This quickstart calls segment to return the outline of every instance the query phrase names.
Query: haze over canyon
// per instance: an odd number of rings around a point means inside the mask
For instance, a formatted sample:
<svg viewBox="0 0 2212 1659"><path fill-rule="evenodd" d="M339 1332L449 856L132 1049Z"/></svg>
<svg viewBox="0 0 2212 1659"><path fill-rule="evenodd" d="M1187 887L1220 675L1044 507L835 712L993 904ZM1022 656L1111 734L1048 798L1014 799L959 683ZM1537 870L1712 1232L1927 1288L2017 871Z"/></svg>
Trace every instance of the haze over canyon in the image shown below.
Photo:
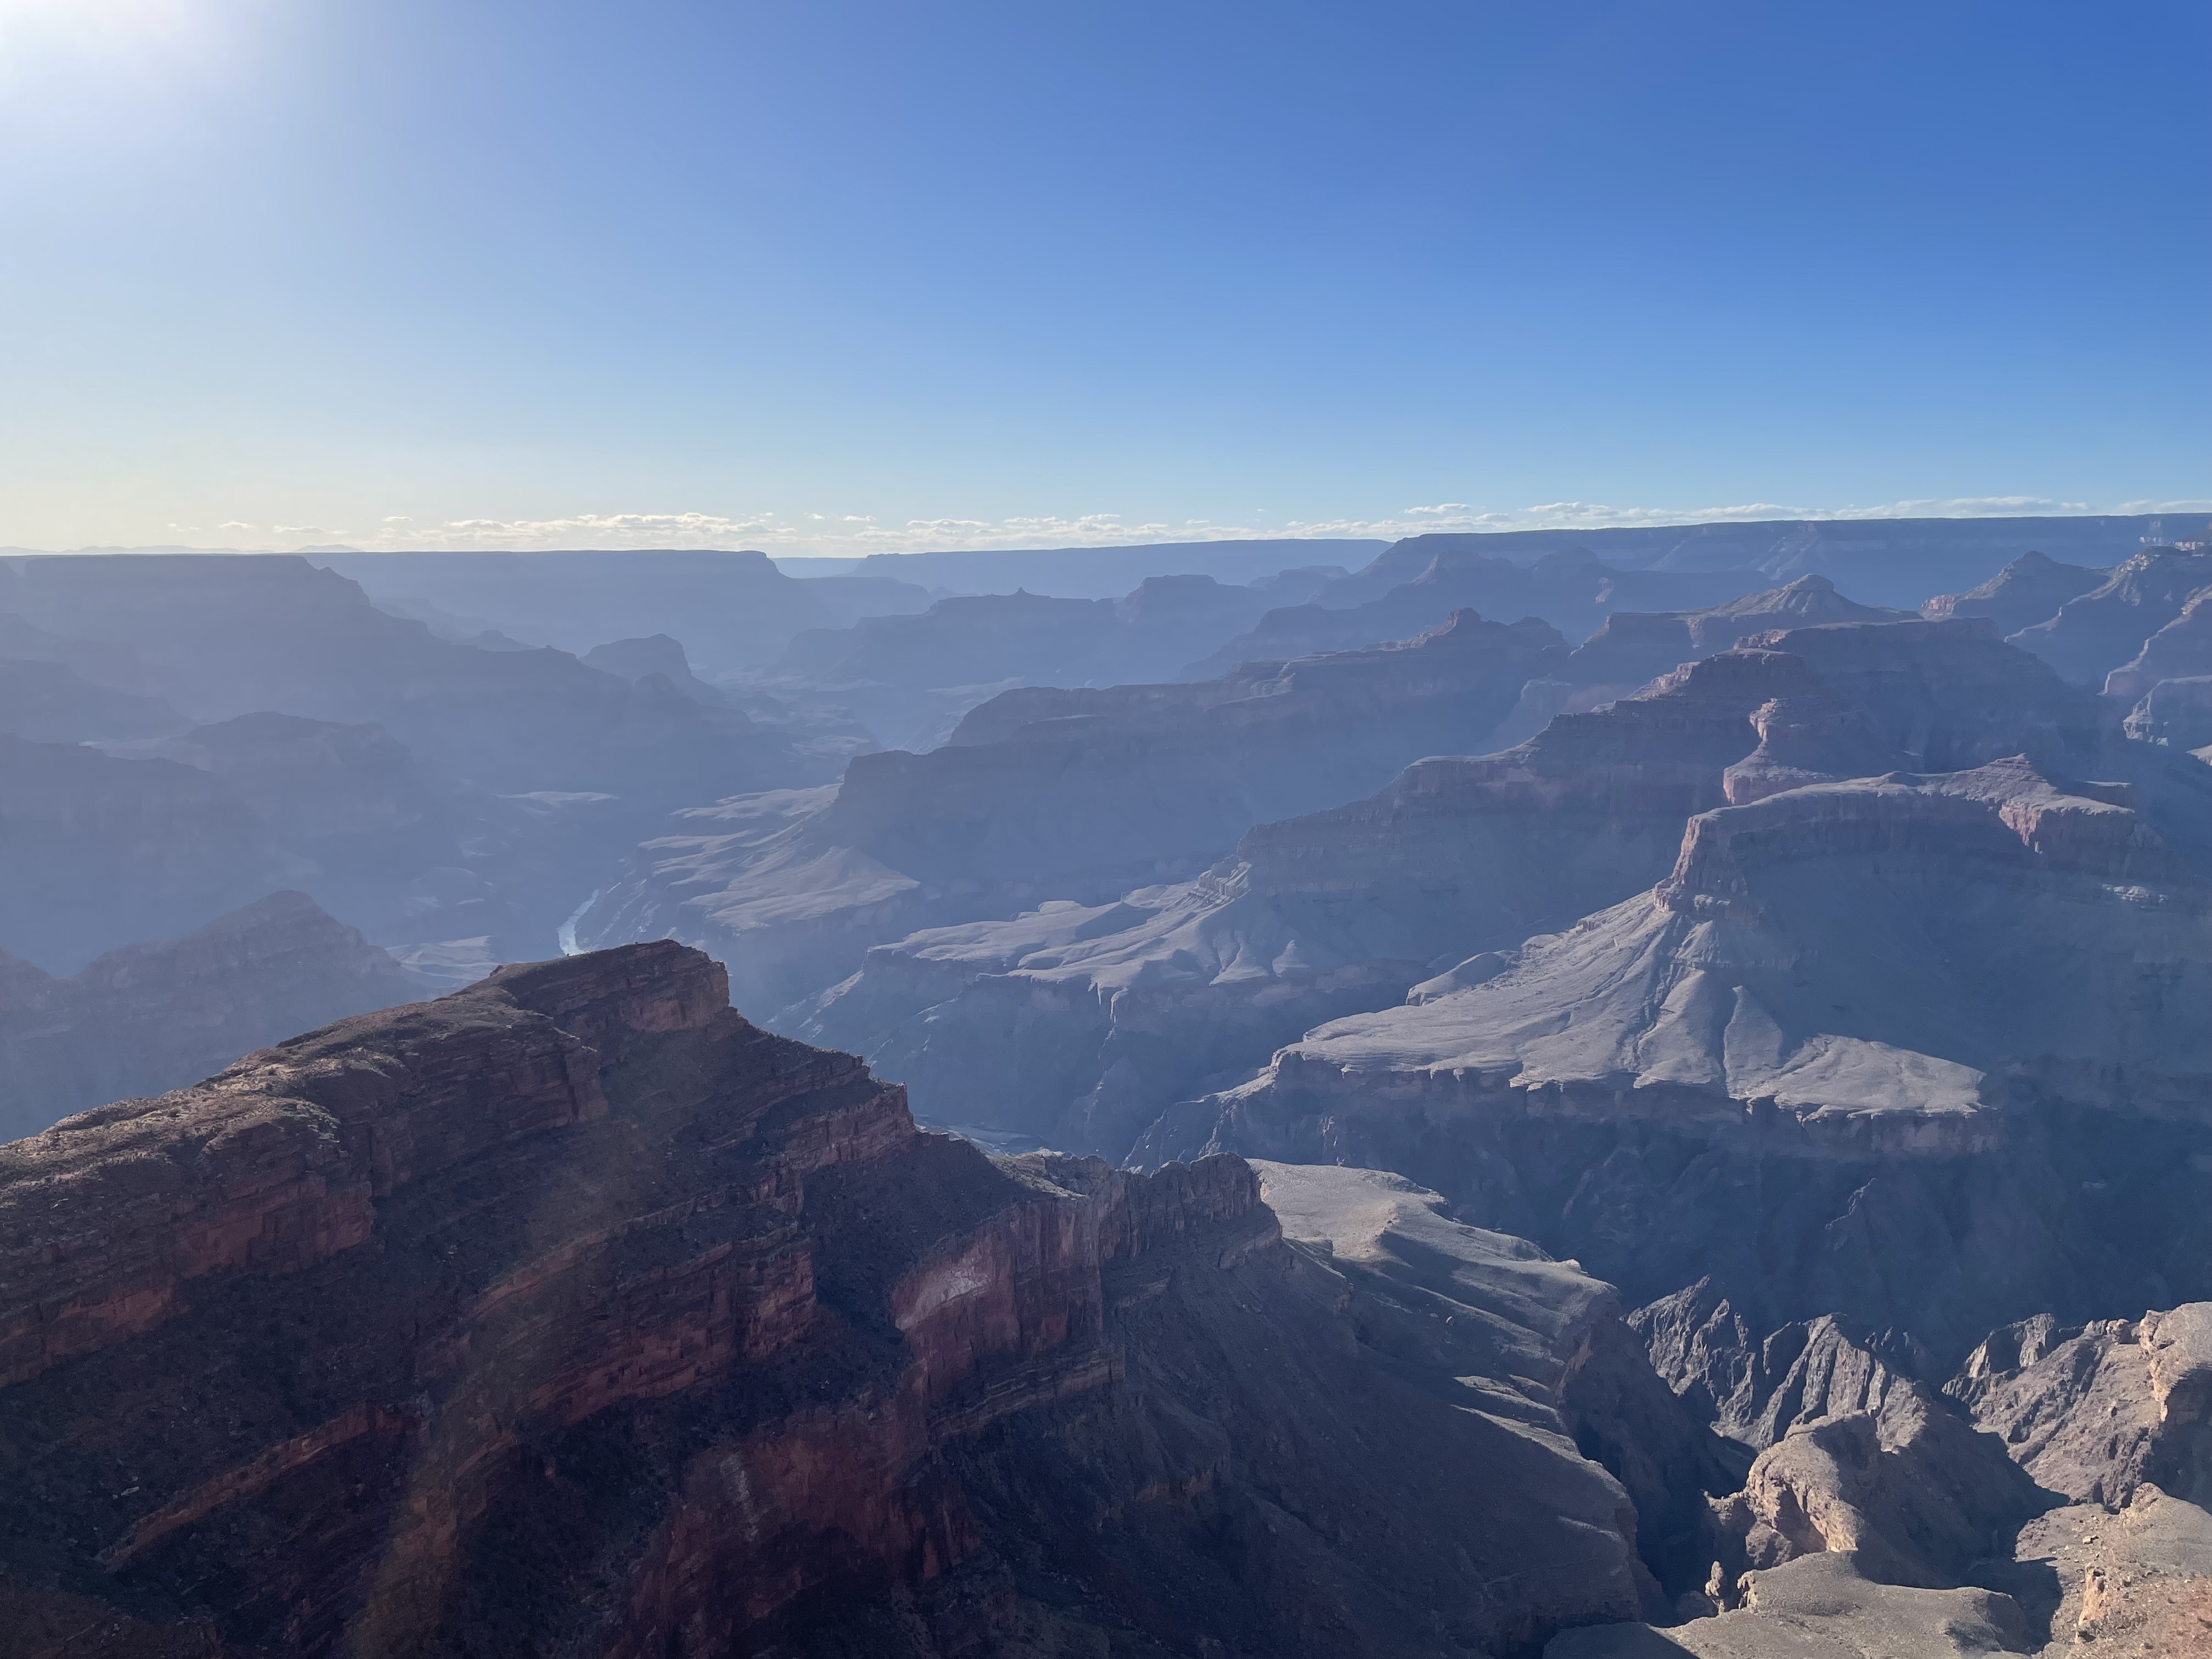
<svg viewBox="0 0 2212 1659"><path fill-rule="evenodd" d="M2204 1652L2212 1607L2212 518L1761 524L884 556L849 566L736 551L8 555L0 568L0 1602L10 1650L51 1659L357 1655L1680 1659Z"/></svg>

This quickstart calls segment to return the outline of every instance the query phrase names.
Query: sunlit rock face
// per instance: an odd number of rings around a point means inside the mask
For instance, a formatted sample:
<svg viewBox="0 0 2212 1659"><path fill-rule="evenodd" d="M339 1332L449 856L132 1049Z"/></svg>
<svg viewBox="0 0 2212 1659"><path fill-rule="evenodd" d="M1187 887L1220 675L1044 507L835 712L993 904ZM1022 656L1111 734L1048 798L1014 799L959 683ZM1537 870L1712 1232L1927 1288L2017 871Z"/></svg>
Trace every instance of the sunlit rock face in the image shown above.
<svg viewBox="0 0 2212 1659"><path fill-rule="evenodd" d="M1657 1295L1706 1275L1770 1323L1837 1310L1961 1352L1996 1316L2144 1294L2175 1269L2174 1239L2202 1239L2212 1127L2203 1109L2212 1059L2197 1007L2212 974L2212 921L2204 885L2113 787L2058 786L2017 758L1952 775L1901 775L1801 787L1692 817L1667 880L1559 933L1532 939L1475 982L1322 1026L1280 1052L1258 1079L1188 1110L1155 1138L1154 1156L1212 1144L1272 1157L1334 1158L1406 1170L1455 1198L1466 1216L1570 1249L1632 1290ZM1941 1267L1909 1271L1917 1251Z"/></svg>

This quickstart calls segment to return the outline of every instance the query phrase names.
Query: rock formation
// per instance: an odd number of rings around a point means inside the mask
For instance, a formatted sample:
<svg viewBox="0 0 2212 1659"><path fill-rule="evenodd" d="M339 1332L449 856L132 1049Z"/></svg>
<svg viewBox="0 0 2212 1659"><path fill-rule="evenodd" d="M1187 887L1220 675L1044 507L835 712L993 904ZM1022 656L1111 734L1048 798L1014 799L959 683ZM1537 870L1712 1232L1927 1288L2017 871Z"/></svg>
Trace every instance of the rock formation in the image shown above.
<svg viewBox="0 0 2212 1659"><path fill-rule="evenodd" d="M1826 577L1808 574L1782 587L1750 593L1698 611L1651 613L1616 611L1568 657L1556 673L1531 682L1497 737L1504 742L1532 735L1558 713L1587 710L1626 696L1682 664L1728 650L1746 636L1780 627L1902 621L1912 613L1856 604L1838 592Z"/></svg>
<svg viewBox="0 0 2212 1659"><path fill-rule="evenodd" d="M844 702L889 746L920 750L938 746L968 710L1001 690L1021 685L1109 686L1169 680L1182 665L1249 627L1269 606L1301 601L1328 579L1328 572L1315 569L1286 584L1287 572L1264 586L1232 586L1203 575L1152 576L1118 600L1062 598L1030 592L945 598L920 615L866 617L848 628L802 633L762 682L780 693L801 692Z"/></svg>
<svg viewBox="0 0 2212 1659"><path fill-rule="evenodd" d="M1463 1381L1391 1347L1438 1322L1386 1306L1390 1268L1342 1231L1348 1267L1284 1242L1249 1167L1229 1158L1137 1176L1072 1158L991 1161L960 1141L915 1133L899 1096L848 1059L767 1036L727 1009L719 968L666 943L503 970L468 993L344 1022L258 1053L193 1090L93 1111L0 1150L0 1591L27 1654L865 1652L880 1656L1249 1650L1296 1656L1525 1652L1564 1626L1635 1617L1648 1596L1628 1492L1559 1431L1575 1334L1604 1322L1603 1286L1498 1240L1455 1268L1439 1358L1472 1365Z"/></svg>
<svg viewBox="0 0 2212 1659"><path fill-rule="evenodd" d="M1192 881L1135 889L1107 903L1055 902L1013 919L923 931L869 952L857 975L784 1018L811 1039L850 1047L908 1084L925 1117L1121 1157L1163 1111L1235 1076L1316 1024L1414 994L1422 1002L1499 970L1515 945L1659 880L1690 815L1814 783L2033 751L2069 771L2136 773L2107 707L1991 635L1987 622L1911 622L1765 631L1775 647L1713 654L1596 712L1564 714L1520 748L1484 758L1424 760L1372 800L1253 830L1230 860ZM2169 830L2212 827L2212 773L2198 780L2154 777L2145 814ZM1849 605L1811 580L1744 604L1738 618ZM1054 693L1005 697L975 718L1043 702ZM1677 617L1678 647L1698 649L1692 623ZM1146 1145L1182 1146L1167 1124Z"/></svg>
<svg viewBox="0 0 2212 1659"><path fill-rule="evenodd" d="M1494 617L1537 617L1551 623L1571 641L1586 636L1614 611L1683 610L1729 599L1759 585L1754 572L1684 574L1621 571L1607 567L1585 549L1569 549L1545 554L1526 566L1489 555L1480 538L1419 538L1400 544L1368 569L1323 590L1316 602L1270 611L1253 627L1184 670L1186 679L1218 674L1244 661L1356 648L1379 640L1399 639L1434 625L1456 609L1469 608Z"/></svg>
<svg viewBox="0 0 2212 1659"><path fill-rule="evenodd" d="M2045 1314L1993 1333L1940 1391L1877 1356L1827 1317L1745 1343L1741 1317L1699 1285L1634 1316L1693 1413L1719 1399L1723 1422L1760 1449L1739 1492L1711 1501L1706 1539L1717 1551L1705 1595L1682 1598L1691 1619L1663 1632L1629 1626L1565 1632L1547 1649L1550 1659L1656 1659L1685 1652L1719 1659L1775 1653L1893 1655L2078 1651L2090 1642L2165 1659L2194 1656L2212 1624L2212 1304L2064 1329ZM1928 1355L1907 1346L1892 1358L1923 1370Z"/></svg>
<svg viewBox="0 0 2212 1659"><path fill-rule="evenodd" d="M1420 756L1477 749L1530 676L1565 648L1543 623L1494 624L1467 613L1402 644L1291 662L1251 664L1214 682L1101 689L1024 688L974 709L945 747L921 756L896 751L855 758L836 789L744 797L679 815L670 835L643 849L647 868L601 898L579 925L586 942L672 935L711 950L731 965L745 1004L773 1011L817 994L857 969L867 948L921 927L1016 915L1048 896L1097 904L1137 885L1191 877L1225 855L1251 825L1362 798Z"/></svg>
<svg viewBox="0 0 2212 1659"><path fill-rule="evenodd" d="M2065 604L2102 586L2112 574L2108 569L2060 562L2033 550L2011 562L1987 581L1963 592L1942 595L1928 600L1920 609L1929 620L1975 617L1990 619L2002 636L2051 619Z"/></svg>
<svg viewBox="0 0 2212 1659"><path fill-rule="evenodd" d="M536 552L318 553L314 562L358 583L373 596L418 595L445 611L487 619L522 641L579 653L609 639L674 633L687 640L710 672L757 666L769 660L801 629L835 625L843 618L820 586L787 575L766 555L757 551L640 550Z"/></svg>
<svg viewBox="0 0 2212 1659"><path fill-rule="evenodd" d="M1323 1026L1281 1052L1255 1083L1222 1094L1158 1152L1214 1144L1270 1157L1348 1161L1405 1171L1447 1194L1467 1216L1577 1255L1630 1291L1656 1296L1707 1275L1763 1329L1831 1310L1962 1354L1993 1317L2024 1316L2063 1286L2069 1309L2145 1297L2156 1284L2203 1286L2212 1129L2199 1104L2212 1059L2192 1009L2212 962L2205 889L2118 796L2060 788L2016 759L1948 775L1906 775L1799 788L1692 818L1673 874L1655 890L1523 947L1481 982Z"/></svg>
<svg viewBox="0 0 2212 1659"><path fill-rule="evenodd" d="M2212 1508L2212 1304L2197 1303L2133 1320L2111 1320L2067 1328L2046 1314L1998 1330L1977 1348L1945 1389L1970 1407L1977 1422L1997 1433L2039 1486L2081 1503L2124 1510L2148 1483L2182 1500Z"/></svg>
<svg viewBox="0 0 2212 1659"><path fill-rule="evenodd" d="M2107 696L2138 701L2166 679L2198 678L2212 673L2212 581L2190 599L2174 619L2148 636L2135 657L2108 673L2103 690Z"/></svg>
<svg viewBox="0 0 2212 1659"><path fill-rule="evenodd" d="M127 648L146 683L119 689L156 693L201 722L269 710L344 725L380 724L422 763L452 780L495 793L600 791L633 799L653 817L678 805L708 776L744 787L775 787L833 776L735 709L707 708L671 689L599 673L560 650L482 650L434 637L424 625L380 612L353 581L290 555L246 557L177 556L27 558L0 562L0 608L58 635Z"/></svg>
<svg viewBox="0 0 2212 1659"><path fill-rule="evenodd" d="M1645 696L1557 720L1540 736L1501 756L1421 760L1372 799L1251 830L1231 860L1189 882L1136 890L1103 906L1057 902L1012 920L924 931L870 951L857 975L823 994L793 1026L808 1039L854 1048L908 1085L924 1116L1121 1157L1162 1111L1218 1079L1231 1080L1307 1030L1335 1016L1383 1006L1471 957L1480 961L1656 882L1672 864L1687 816L1725 803L1781 708L1823 708L1838 724L1829 751L1861 769L1896 761L1791 656L1763 652L1719 656L1668 677Z"/></svg>
<svg viewBox="0 0 2212 1659"><path fill-rule="evenodd" d="M2136 659L2149 637L2176 619L2193 596L2212 583L2212 555L2158 547L2147 549L2116 566L2101 585L2069 601L2047 620L2022 629L2013 636L2014 642L2044 658L2069 683L2095 689L2104 684L2109 673Z"/></svg>
<svg viewBox="0 0 2212 1659"><path fill-rule="evenodd" d="M586 666L635 682L657 673L692 700L715 706L733 706L725 694L695 676L682 642L664 633L639 638L617 640L595 647L580 656Z"/></svg>
<svg viewBox="0 0 2212 1659"><path fill-rule="evenodd" d="M335 921L304 895L286 891L232 912L181 938L109 951L70 978L58 980L17 959L0 955L0 1140L34 1133L64 1117L111 1101L179 1088L214 1073L240 1053L331 1020L413 1000L425 987L356 931Z"/></svg>
<svg viewBox="0 0 2212 1659"><path fill-rule="evenodd" d="M2212 515L2193 514L1717 522L1661 526L1423 535L1394 544L1330 599L1330 603L1360 603L1419 574L1439 551L1464 549L1525 564L1548 553L1581 547L1617 569L1643 572L1743 572L1756 578L1746 589L1813 574L1826 575L1863 599L1885 605L1917 606L1935 590L1971 589L2038 549L2058 561L2085 566L2112 566L2140 550L2148 535L2185 540L2212 534Z"/></svg>
<svg viewBox="0 0 2212 1659"><path fill-rule="evenodd" d="M2148 743L2197 752L2212 744L2212 676L2161 679L2151 687L2124 722L2128 734Z"/></svg>

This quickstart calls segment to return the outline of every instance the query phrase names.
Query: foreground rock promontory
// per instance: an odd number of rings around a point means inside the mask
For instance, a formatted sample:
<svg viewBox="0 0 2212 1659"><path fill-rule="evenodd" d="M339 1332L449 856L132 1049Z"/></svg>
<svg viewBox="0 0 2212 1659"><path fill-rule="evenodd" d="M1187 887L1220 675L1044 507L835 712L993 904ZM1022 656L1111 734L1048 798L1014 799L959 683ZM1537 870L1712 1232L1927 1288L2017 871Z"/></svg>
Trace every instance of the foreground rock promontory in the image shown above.
<svg viewBox="0 0 2212 1659"><path fill-rule="evenodd" d="M1648 1614L1656 1588L1638 1555L1637 1500L1567 1433L1567 1381L1592 1341L1636 1356L1609 1289L1514 1242L1463 1243L1448 1308L1399 1312L1376 1270L1285 1239L1250 1166L1219 1157L1142 1176L1057 1156L1002 1161L913 1127L902 1095L849 1058L769 1036L729 1009L722 969L690 949L658 943L502 970L467 992L332 1025L255 1054L195 1088L88 1112L0 1151L0 1605L33 1655L1055 1653L1479 1654L1530 1650L1559 1627ZM1670 1397L1638 1359L1584 1411L1605 1444L1609 1398L1664 1414ZM1322 1170L1300 1202L1310 1236L1364 1202ZM1451 1308L1483 1325L1445 1338Z"/></svg>

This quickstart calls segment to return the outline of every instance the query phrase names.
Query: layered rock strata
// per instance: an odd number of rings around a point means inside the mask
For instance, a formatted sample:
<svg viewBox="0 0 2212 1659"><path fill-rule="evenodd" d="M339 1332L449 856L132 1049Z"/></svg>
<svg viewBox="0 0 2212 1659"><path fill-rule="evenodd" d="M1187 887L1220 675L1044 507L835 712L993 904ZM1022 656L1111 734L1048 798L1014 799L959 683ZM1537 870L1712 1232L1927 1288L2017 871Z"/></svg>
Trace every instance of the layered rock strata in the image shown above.
<svg viewBox="0 0 2212 1659"><path fill-rule="evenodd" d="M695 951L664 943L514 969L443 1000L349 1020L256 1054L196 1089L87 1113L0 1152L0 1592L35 1655L513 1652L992 1654L1105 1650L1401 1655L1527 1650L1561 1626L1634 1616L1646 1594L1629 1493L1553 1426L1564 1340L1590 1327L1602 1288L1534 1260L1461 1295L1486 1315L1467 1382L1399 1359L1369 1337L1360 1289L1320 1250L1286 1247L1248 1166L1223 1158L1143 1177L1065 1158L993 1163L961 1141L916 1133L899 1095L851 1060L768 1036L728 1009L721 970Z"/></svg>
<svg viewBox="0 0 2212 1659"><path fill-rule="evenodd" d="M1629 695L1682 664L1728 650L1749 635L1779 628L1904 621L1914 613L1856 603L1840 593L1826 576L1807 575L1778 588L1747 594L1702 610L1656 613L1616 611L1548 677L1531 681L1498 735L1502 741L1516 741L1538 731L1558 713L1590 709Z"/></svg>
<svg viewBox="0 0 2212 1659"><path fill-rule="evenodd" d="M973 710L945 747L921 755L897 751L855 758L836 789L743 797L678 816L670 835L642 849L643 870L600 898L578 928L587 943L671 935L716 952L732 965L748 1003L775 1010L817 994L857 969L867 948L927 927L1015 915L1048 897L1098 904L1138 885L1193 876L1227 854L1251 825L1365 797L1420 756L1477 748L1532 673L1565 648L1557 634L1539 622L1498 625L1463 612L1446 625L1400 645L1292 662L1252 664L1213 682L1093 690L1029 687Z"/></svg>
<svg viewBox="0 0 2212 1659"><path fill-rule="evenodd" d="M1165 1144L1400 1169L1447 1193L1468 1216L1574 1253L1632 1291L1656 1296L1707 1274L1764 1329L1827 1311L1906 1332L1957 1357L1997 1317L2097 1306L2202 1285L2212 1127L2202 1107L2212 1060L2196 1008L2212 966L2207 891L2116 792L2061 788L2019 759L1946 775L1906 775L1800 788L1692 817L1667 881L1558 935L1534 939L1482 982L1322 1027L1279 1053L1257 1081L1214 1097L1204 1124Z"/></svg>
<svg viewBox="0 0 2212 1659"><path fill-rule="evenodd" d="M2138 656L2147 640L2178 617L2190 599L2212 582L2212 555L2185 552L2171 547L2151 547L2115 566L2100 586L2068 601L2049 619L2024 628L2011 636L2014 642L2047 660L2069 683L2094 689L2103 685L2108 674Z"/></svg>
<svg viewBox="0 0 2212 1659"><path fill-rule="evenodd" d="M1271 610L1253 627L1184 670L1185 679L1218 674L1244 661L1350 649L1431 628L1461 607L1498 617L1541 617L1574 641L1586 637L1613 612L1686 610L1729 599L1760 585L1757 571L1631 571L1612 568L1584 548L1544 552L1526 566L1491 554L1481 538L1412 538L1394 546L1366 569L1322 590L1316 602Z"/></svg>
<svg viewBox="0 0 2212 1659"><path fill-rule="evenodd" d="M1190 882L1138 890L1108 905L1051 904L1011 921L932 930L870 951L857 975L818 997L793 1029L808 1039L854 1048L908 1084L923 1115L1120 1157L1163 1111L1219 1078L1261 1065L1273 1049L1328 1018L1391 1003L1458 963L1501 951L1655 882L1673 862L1685 818L1735 797L1756 767L1764 787L1773 787L1778 741L1798 767L1895 763L1861 720L1786 654L1738 652L1692 665L1601 712L1559 717L1540 736L1498 757L1421 760L1372 799L1251 830L1231 860Z"/></svg>

